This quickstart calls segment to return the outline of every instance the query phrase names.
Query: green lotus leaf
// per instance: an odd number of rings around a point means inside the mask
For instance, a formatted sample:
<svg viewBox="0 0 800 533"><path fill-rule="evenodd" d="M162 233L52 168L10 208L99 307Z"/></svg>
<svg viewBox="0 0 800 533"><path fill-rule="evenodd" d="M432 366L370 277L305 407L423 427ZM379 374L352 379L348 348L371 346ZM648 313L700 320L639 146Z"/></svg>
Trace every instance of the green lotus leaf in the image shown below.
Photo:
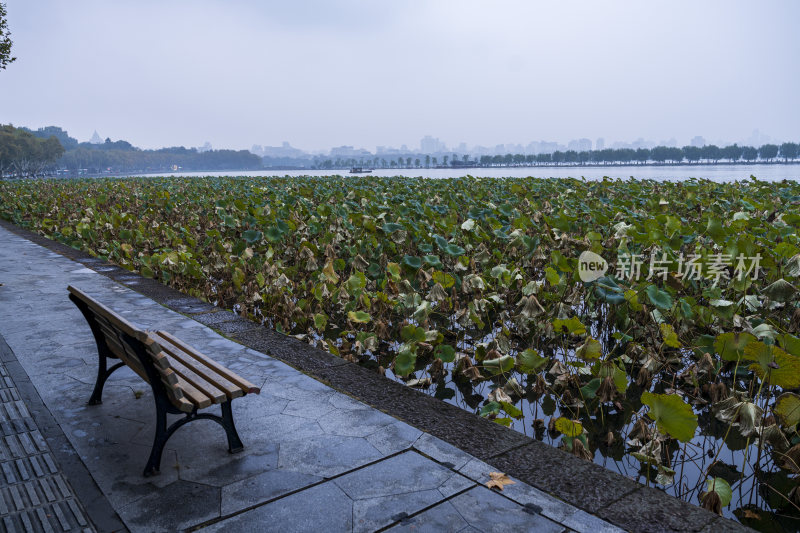
<svg viewBox="0 0 800 533"><path fill-rule="evenodd" d="M504 412L514 419L521 419L523 416L523 411L522 411L514 405L510 403L505 401L501 401L500 404Z"/></svg>
<svg viewBox="0 0 800 533"><path fill-rule="evenodd" d="M264 235L267 240L272 243L277 243L283 238L283 234L277 227L273 226L267 229Z"/></svg>
<svg viewBox="0 0 800 533"><path fill-rule="evenodd" d="M442 237L438 235L434 235L433 238L439 248L443 250L448 246L448 241Z"/></svg>
<svg viewBox="0 0 800 533"><path fill-rule="evenodd" d="M455 284L455 278L451 274L439 271L435 271L432 276L433 281L440 284L444 289L448 289L452 288Z"/></svg>
<svg viewBox="0 0 800 533"><path fill-rule="evenodd" d="M541 369L549 362L549 358L540 356L535 349L527 349L517 354L517 365L519 370L524 373L530 374L538 372Z"/></svg>
<svg viewBox="0 0 800 533"><path fill-rule="evenodd" d="M645 290L650 302L658 308L664 310L670 310L673 303L672 298L669 293L659 288L655 285L649 285Z"/></svg>
<svg viewBox="0 0 800 533"><path fill-rule="evenodd" d="M756 362L749 367L762 379L764 379L769 383L783 388L792 389L800 387L800 358L793 356L776 346L766 344L760 341L750 342L745 348L743 359Z"/></svg>
<svg viewBox="0 0 800 533"><path fill-rule="evenodd" d="M658 428L661 433L669 435L683 442L687 442L693 438L698 425L697 418L690 405L683 401L681 397L675 394L656 394L646 391L642 393L641 400L643 404L649 406L648 416L657 423Z"/></svg>
<svg viewBox="0 0 800 533"><path fill-rule="evenodd" d="M792 355L800 357L800 338L789 334L784 334L777 337L777 340L779 344L784 350Z"/></svg>
<svg viewBox="0 0 800 533"><path fill-rule="evenodd" d="M453 362L455 359L455 350L452 346L448 345L439 345L436 350L435 357L441 360L446 363Z"/></svg>
<svg viewBox="0 0 800 533"><path fill-rule="evenodd" d="M677 348L681 347L681 344L674 329L671 324L661 323L659 327L664 344L668 346L673 348Z"/></svg>
<svg viewBox="0 0 800 533"><path fill-rule="evenodd" d="M612 376L614 383L616 388L619 393L624 394L628 387L628 378L627 373L623 370L615 366Z"/></svg>
<svg viewBox="0 0 800 533"><path fill-rule="evenodd" d="M435 268L440 269L444 267L441 261L438 256L432 255L423 255L423 261L428 265Z"/></svg>
<svg viewBox="0 0 800 533"><path fill-rule="evenodd" d="M259 242L263 237L262 231L252 230L253 229L242 232L242 236L247 243L252 244Z"/></svg>
<svg viewBox="0 0 800 533"><path fill-rule="evenodd" d="M560 417L555 422L555 429L567 437L577 437L583 434L584 428L580 422L568 419L564 417Z"/></svg>
<svg viewBox="0 0 800 533"><path fill-rule="evenodd" d="M588 361L599 359L602 355L602 347L599 341L589 336L584 343L576 350L575 355L581 359Z"/></svg>
<svg viewBox="0 0 800 533"><path fill-rule="evenodd" d="M508 355L497 358L484 360L482 365L493 374L497 374L510 372L514 367L514 360L511 356Z"/></svg>
<svg viewBox="0 0 800 533"><path fill-rule="evenodd" d="M722 478L716 477L715 478L711 478L706 481L706 490L701 497L701 501L711 493L716 493L720 501L723 508L730 504L732 497L732 490L728 482Z"/></svg>
<svg viewBox="0 0 800 533"><path fill-rule="evenodd" d="M424 342L426 338L425 330L424 329L412 324L410 324L403 327L401 331L401 339L407 342Z"/></svg>
<svg viewBox="0 0 800 533"><path fill-rule="evenodd" d="M706 233L711 236L713 240L719 244L723 244L727 236L726 232L722 225L721 221L717 218L709 217L706 229Z"/></svg>
<svg viewBox="0 0 800 533"><path fill-rule="evenodd" d="M347 289L351 294L357 291L363 290L366 285L366 277L363 272L355 271L348 279L346 282Z"/></svg>
<svg viewBox="0 0 800 533"><path fill-rule="evenodd" d="M787 392L780 395L777 399L773 408L773 411L783 427L790 428L800 423L800 395Z"/></svg>
<svg viewBox="0 0 800 533"><path fill-rule="evenodd" d="M717 336L713 344L715 352L724 360L729 361L736 361L742 358L746 346L752 342L757 342L757 338L753 335L747 332L727 332Z"/></svg>
<svg viewBox="0 0 800 533"><path fill-rule="evenodd" d="M361 311L348 311L348 319L353 322L360 323L368 323L373 319L368 313Z"/></svg>
<svg viewBox="0 0 800 533"><path fill-rule="evenodd" d="M594 288L595 295L602 301L612 304L620 304L626 301L625 295L623 289L618 285L614 279L608 276L603 276L595 281Z"/></svg>
<svg viewBox="0 0 800 533"><path fill-rule="evenodd" d="M567 334L582 335L586 333L585 327L576 316L568 319L556 319L552 322L554 330L559 333L563 333L566 329Z"/></svg>
<svg viewBox="0 0 800 533"><path fill-rule="evenodd" d="M380 228L387 234L391 234L395 232L403 229L403 226L399 224L395 223L386 223Z"/></svg>
<svg viewBox="0 0 800 533"><path fill-rule="evenodd" d="M382 269L378 263L370 263L366 271L366 273L370 278L374 280L379 278L382 273Z"/></svg>
<svg viewBox="0 0 800 533"><path fill-rule="evenodd" d="M404 344L398 352L394 362L394 373L400 376L407 376L415 369L417 354L417 346L414 344Z"/></svg>
<svg viewBox="0 0 800 533"><path fill-rule="evenodd" d="M457 245L453 244L449 244L442 249L447 254L451 256L459 256L465 254L465 249Z"/></svg>
<svg viewBox="0 0 800 533"><path fill-rule="evenodd" d="M502 407L500 403L495 401L486 403L480 410L478 414L482 417L487 417L491 415L495 415L499 414Z"/></svg>
<svg viewBox="0 0 800 533"><path fill-rule="evenodd" d="M407 254L403 256L401 263L406 266L413 270L418 270L422 265L422 259L418 257Z"/></svg>
<svg viewBox="0 0 800 533"><path fill-rule="evenodd" d="M400 272L400 264L389 262L386 267L386 271L392 281L396 282L400 281L401 277Z"/></svg>
<svg viewBox="0 0 800 533"><path fill-rule="evenodd" d="M545 277L547 281L550 285L556 285L560 282L561 278L557 271L553 268L548 266L545 270Z"/></svg>
<svg viewBox="0 0 800 533"><path fill-rule="evenodd" d="M793 297L798 293L797 288L790 283L783 279L778 279L778 280L764 288L761 292L771 300L778 302L787 302L793 299Z"/></svg>
<svg viewBox="0 0 800 533"><path fill-rule="evenodd" d="M599 378L594 378L587 383L587 384L580 388L581 397L585 400L590 400L596 397L597 392L602 384L602 380Z"/></svg>

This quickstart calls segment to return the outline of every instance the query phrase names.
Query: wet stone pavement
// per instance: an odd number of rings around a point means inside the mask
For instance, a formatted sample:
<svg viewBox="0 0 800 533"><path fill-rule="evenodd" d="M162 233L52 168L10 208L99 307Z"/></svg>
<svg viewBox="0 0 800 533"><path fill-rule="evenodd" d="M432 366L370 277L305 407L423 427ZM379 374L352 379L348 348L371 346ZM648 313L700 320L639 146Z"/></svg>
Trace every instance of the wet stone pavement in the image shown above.
<svg viewBox="0 0 800 533"><path fill-rule="evenodd" d="M98 273L100 266L89 268L0 227L0 346L4 339L21 376L42 400L42 417L51 417L47 441L58 445L59 457L71 465L66 476L50 458L44 442L6 376L0 377L1 421L5 441L26 439L30 477L37 483L46 483L59 499L55 504L25 501L28 516L41 516L46 504L57 508L51 530L80 530L83 515L100 530L161 531L377 531L621 531L612 524L518 480L499 493L484 486L496 468L443 441L333 389L274 358L231 341L201 323L168 308ZM237 427L245 446L243 453L228 455L223 429L211 421L195 421L178 431L167 443L158 477L141 476L154 436L155 410L149 385L126 367L114 373L106 384L101 405L86 406L98 369L95 343L86 321L67 297L67 285L76 286L142 328L167 330L262 388L261 393L237 399L232 405ZM40 530L4 521L17 513L8 503L26 482L6 477L0 489L0 530ZM0 443L4 473L20 462ZM77 487L85 495L81 501L61 489L60 479Z"/></svg>
<svg viewBox="0 0 800 533"><path fill-rule="evenodd" d="M49 447L27 407L7 366L16 362L9 359L9 352L6 346L1 346L0 354L0 530L11 532L18 531L51 531L66 530L90 532L95 531L90 525L82 506L55 461Z"/></svg>

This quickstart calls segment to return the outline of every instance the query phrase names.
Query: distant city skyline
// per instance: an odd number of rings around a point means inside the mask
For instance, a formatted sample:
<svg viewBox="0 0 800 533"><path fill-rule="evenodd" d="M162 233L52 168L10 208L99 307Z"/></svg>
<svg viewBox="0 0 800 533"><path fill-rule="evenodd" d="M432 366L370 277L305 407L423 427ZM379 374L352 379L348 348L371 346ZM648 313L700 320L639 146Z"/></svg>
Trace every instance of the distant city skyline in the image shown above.
<svg viewBox="0 0 800 533"><path fill-rule="evenodd" d="M539 140L526 143L503 143L492 146L469 145L463 141L453 148L437 137L426 135L418 142L417 146L404 144L399 147L376 145L374 150L352 145L334 146L328 149L308 150L291 145L289 141L283 141L280 146L254 144L247 148L223 146L215 147L219 149L246 149L262 157L289 158L298 158L321 155L335 157L357 158L380 154L392 155L407 154L446 154L473 155L500 155L509 153L536 154L572 150L578 152L597 150L608 148L652 148L656 146L674 147L716 145L721 147L734 144L757 147L767 144L780 144L784 142L800 142L800 139L775 139L755 129L747 139L733 140L708 140L700 135L694 136L686 142L679 142L675 137L658 142L640 137L632 141L607 141L602 137L592 140L584 137L563 142ZM95 129L91 138L84 142L96 144L103 142L103 138ZM207 140L202 146L191 147L201 152L216 148ZM111 141L128 140L123 138Z"/></svg>
<svg viewBox="0 0 800 533"><path fill-rule="evenodd" d="M737 140L708 140L699 134L683 143L674 138L658 141L651 140L640 137L632 141L607 141L602 137L592 140L584 137L563 142L541 140L524 143L503 143L492 146L470 145L462 141L455 146L450 146L440 139L431 135L425 135L416 146L404 144L399 147L377 145L372 151L367 147L358 147L354 145L342 145L320 150L307 150L293 146L287 141L282 142L281 146L267 146L255 144L250 147L250 151L262 156L277 157L301 157L305 155L326 155L336 157L360 157L377 154L438 154L453 153L461 155L494 155L510 153L535 154L571 150L579 152L583 151L600 150L607 148L651 148L657 146L673 147L714 145L723 146L734 144L758 147L767 144L780 144L784 142L800 142L800 139L775 139L758 131L754 130L748 138Z"/></svg>

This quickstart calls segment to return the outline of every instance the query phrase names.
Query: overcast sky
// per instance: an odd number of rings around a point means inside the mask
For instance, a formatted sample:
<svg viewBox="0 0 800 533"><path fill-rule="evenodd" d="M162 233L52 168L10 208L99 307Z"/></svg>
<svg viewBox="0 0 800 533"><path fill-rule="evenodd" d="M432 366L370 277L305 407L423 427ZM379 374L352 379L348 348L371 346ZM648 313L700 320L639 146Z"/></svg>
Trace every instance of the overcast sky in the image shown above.
<svg viewBox="0 0 800 533"><path fill-rule="evenodd" d="M5 0L17 61L0 73L0 122L33 127L60 125L83 142L96 130L103 138L124 139L144 148L178 145L198 146L209 140L215 148L249 148L252 144L279 145L283 140L303 149L324 149L344 144L373 150L378 145L419 147L419 139L428 133L455 147L459 142L489 146L545 139L562 142L581 137L621 140L676 138L681 145L700 134L710 141L747 139L755 128L777 140L800 141L800 1L566 1L392 1L320 0L316 1L174 0Z"/></svg>

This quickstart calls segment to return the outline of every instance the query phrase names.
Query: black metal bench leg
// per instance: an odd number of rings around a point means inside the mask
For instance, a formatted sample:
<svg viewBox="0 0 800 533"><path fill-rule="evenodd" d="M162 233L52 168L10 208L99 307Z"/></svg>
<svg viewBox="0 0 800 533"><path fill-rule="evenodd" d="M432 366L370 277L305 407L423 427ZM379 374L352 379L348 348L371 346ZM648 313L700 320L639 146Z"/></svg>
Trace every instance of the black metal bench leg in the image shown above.
<svg viewBox="0 0 800 533"><path fill-rule="evenodd" d="M234 424L230 400L221 404L222 420L222 425L226 432L229 448L229 453L237 453L242 451L244 447L239 437Z"/></svg>
<svg viewBox="0 0 800 533"><path fill-rule="evenodd" d="M153 445L149 459L143 473L145 478L160 473L160 466L163 449L169 437L167 429L167 414L166 410L156 398L156 409L157 413L156 420L156 430Z"/></svg>
<svg viewBox="0 0 800 533"><path fill-rule="evenodd" d="M122 362L117 363L110 368L106 369L108 357L101 355L100 358L97 381L91 396L88 402L88 405L97 405L102 404L102 394L105 383L110 375L116 370L125 364Z"/></svg>
<svg viewBox="0 0 800 533"><path fill-rule="evenodd" d="M107 369L107 357L102 352L102 348L98 347L99 357L98 370L97 379L93 391L87 405L95 405L102 404L102 394L105 382L108 376Z"/></svg>

